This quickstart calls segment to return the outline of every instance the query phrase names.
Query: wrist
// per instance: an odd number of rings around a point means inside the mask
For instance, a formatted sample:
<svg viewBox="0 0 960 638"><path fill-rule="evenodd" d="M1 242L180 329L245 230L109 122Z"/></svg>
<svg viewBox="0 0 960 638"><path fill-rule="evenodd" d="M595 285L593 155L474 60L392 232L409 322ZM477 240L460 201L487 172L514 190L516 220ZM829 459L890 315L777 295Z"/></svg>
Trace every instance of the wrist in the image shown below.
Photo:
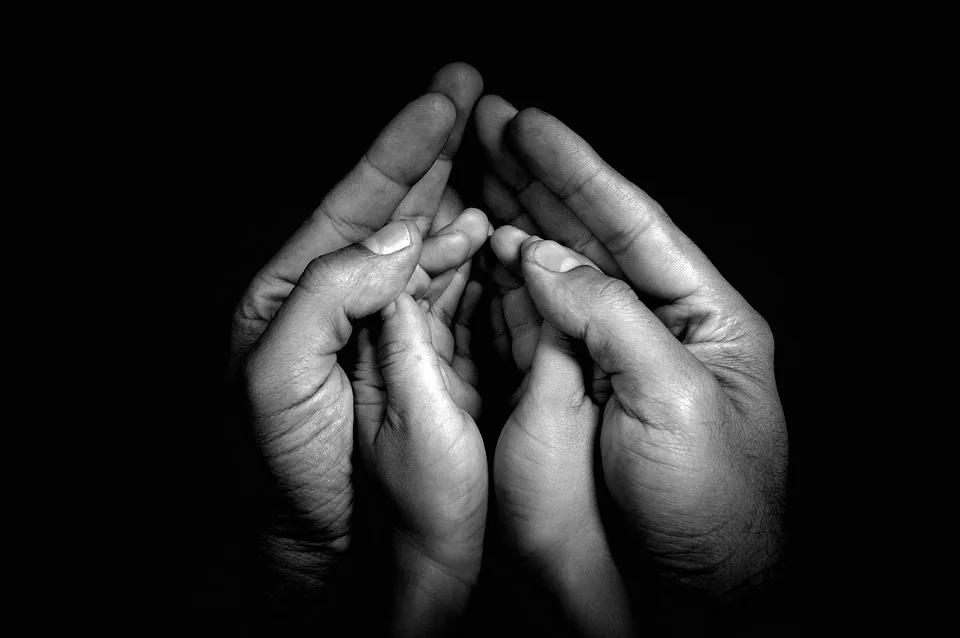
<svg viewBox="0 0 960 638"><path fill-rule="evenodd" d="M459 548L428 546L406 536L395 534L392 544L392 550L395 573L392 605L393 611L393 627L395 635L443 635L454 632L468 604L470 597L479 577L482 551L463 550Z"/></svg>
<svg viewBox="0 0 960 638"><path fill-rule="evenodd" d="M319 619L336 626L343 606L350 594L349 578L351 571L345 547L338 543L310 543L281 536L262 534L258 540L257 566L259 590L263 603L263 614L267 623L277 623L285 627L307 627Z"/></svg>

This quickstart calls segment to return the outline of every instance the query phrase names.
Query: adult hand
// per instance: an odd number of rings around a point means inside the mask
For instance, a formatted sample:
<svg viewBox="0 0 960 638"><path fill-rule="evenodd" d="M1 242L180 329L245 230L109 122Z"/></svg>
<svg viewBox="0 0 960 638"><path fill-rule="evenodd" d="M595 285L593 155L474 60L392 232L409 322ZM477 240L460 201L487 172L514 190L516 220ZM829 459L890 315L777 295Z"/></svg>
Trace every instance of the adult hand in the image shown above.
<svg viewBox="0 0 960 638"><path fill-rule="evenodd" d="M454 221L440 203L456 196L445 186L468 116L483 86L478 73L468 65L452 64L435 74L428 93L407 105L383 131L353 170L325 198L318 208L253 279L233 317L232 371L243 369L256 441L278 496L263 540L271 560L299 588L314 592L327 588L334 568L350 546L353 503L352 458L354 435L354 401L350 383L336 356L351 336L353 322L379 311L404 290L420 298L436 287L431 277L457 267L469 259L477 232L485 237L488 225L440 233L421 241L421 237ZM437 277L440 290L450 284L450 278Z"/></svg>
<svg viewBox="0 0 960 638"><path fill-rule="evenodd" d="M622 515L634 545L643 548L646 559L659 576L685 590L721 595L761 575L776 562L782 546L782 515L787 453L786 427L773 375L773 339L768 324L733 288L649 196L606 164L585 141L556 119L533 108L519 113L501 98L487 95L477 106L477 130L494 172L485 181L485 199L493 217L554 241L522 240L522 274L528 295L543 321L584 344L599 374L608 376L612 394L605 404L600 425L601 466L605 484ZM589 410L572 401L584 414L569 413L586 429L596 428ZM577 391L584 401L592 393L581 374ZM598 267L584 266L578 252Z"/></svg>

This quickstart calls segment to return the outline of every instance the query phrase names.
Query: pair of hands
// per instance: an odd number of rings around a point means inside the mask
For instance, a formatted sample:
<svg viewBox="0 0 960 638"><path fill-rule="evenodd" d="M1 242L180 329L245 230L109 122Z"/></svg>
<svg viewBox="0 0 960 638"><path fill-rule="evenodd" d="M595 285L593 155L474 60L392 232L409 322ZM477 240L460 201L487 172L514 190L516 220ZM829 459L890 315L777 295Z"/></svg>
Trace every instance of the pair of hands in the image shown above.
<svg viewBox="0 0 960 638"><path fill-rule="evenodd" d="M452 64L436 73L426 94L401 110L355 167L253 280L233 317L233 360L246 385L255 435L278 499L263 543L278 571L304 591L327 597L362 540L361 518L385 538L391 562L392 625L399 634L440 632L460 614L480 572L488 499L487 459L476 421L481 407L475 366L470 358L470 321L482 291L469 279L471 258L494 230L482 212L464 207L446 182L471 112L492 171L483 184L486 207L501 225L490 242L500 261L494 274L500 296L491 307L497 347L524 374L514 410L501 431L492 465L497 515L503 538L550 591L577 632L610 635L633 632L631 604L638 604L633 570L687 590L721 595L766 569L777 558L786 438L774 379L770 329L649 197L603 162L584 141L552 117L535 110L517 111L499 97L483 97L480 75L468 65ZM633 550L623 559L609 540L618 533ZM613 523L602 512L606 493L612 497Z"/></svg>

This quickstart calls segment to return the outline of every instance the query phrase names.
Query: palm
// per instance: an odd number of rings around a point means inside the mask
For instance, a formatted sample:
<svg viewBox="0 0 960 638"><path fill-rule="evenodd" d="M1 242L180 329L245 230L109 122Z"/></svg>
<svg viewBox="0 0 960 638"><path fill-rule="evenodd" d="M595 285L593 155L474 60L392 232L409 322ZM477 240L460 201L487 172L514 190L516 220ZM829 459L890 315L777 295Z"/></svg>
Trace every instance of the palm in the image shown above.
<svg viewBox="0 0 960 638"><path fill-rule="evenodd" d="M783 417L773 380L772 339L767 325L649 196L606 164L584 140L551 116L531 108L520 113L502 99L488 95L477 106L478 133L494 172L484 181L484 197L493 218L516 227L522 242L528 234L549 238L581 254L608 276L594 276L580 267L567 276L586 287L561 297L556 277L524 263L523 280L536 307L566 333L584 341L595 362L593 379L604 378L612 396L594 396L586 382L581 395L604 407L600 439L605 484L639 538L668 573L699 568L752 570L769 559L746 556L744 552L766 552L765 542L776 546L777 513L783 485L786 441ZM504 314L499 318L508 341L529 320ZM616 345L600 340L602 330L617 336ZM531 273L542 279L540 287L531 287ZM508 235L499 232L493 239L494 247ZM721 573L710 586L723 587ZM604 307L604 300L616 299L616 304ZM745 537L744 547L733 546Z"/></svg>
<svg viewBox="0 0 960 638"><path fill-rule="evenodd" d="M396 338L380 334L379 348L374 344L373 329L364 329L358 337L358 359L353 378L361 459L369 472L376 475L400 514L400 520L393 521L395 528L429 546L454 542L480 548L486 512L487 468L483 441L474 421L480 410L480 398L475 388L476 370L470 358L468 326L482 290L477 283L466 285L467 267L457 270L446 290L431 300L424 298L418 302L427 352L411 353L414 337L406 333ZM416 371L409 383L392 381L385 369L387 365ZM423 372L426 367L438 373L440 388L424 387Z"/></svg>
<svg viewBox="0 0 960 638"><path fill-rule="evenodd" d="M264 342L309 263L314 259L366 238L392 219L413 220L425 237L420 266L410 283L410 291L421 295L432 284L431 277L458 266L471 255L473 238L461 232L443 235L433 232L454 220L446 201L457 198L445 187L467 118L483 86L478 74L471 68L454 63L438 72L431 85L431 92L412 102L388 125L352 171L330 193L276 255L259 272L243 296L232 321L231 374L244 370L254 432L266 466L277 487L270 532L275 536L340 549L347 545L353 502L351 455L354 443L354 398L348 375L336 356L323 357L319 365L305 365L309 351L287 349L276 339L264 346Z"/></svg>

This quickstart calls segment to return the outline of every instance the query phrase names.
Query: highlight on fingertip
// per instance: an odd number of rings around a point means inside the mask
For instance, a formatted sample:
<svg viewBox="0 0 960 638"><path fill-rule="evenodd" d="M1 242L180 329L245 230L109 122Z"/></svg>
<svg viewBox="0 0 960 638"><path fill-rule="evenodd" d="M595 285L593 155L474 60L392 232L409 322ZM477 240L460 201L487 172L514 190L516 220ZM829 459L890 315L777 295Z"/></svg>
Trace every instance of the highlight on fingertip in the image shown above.
<svg viewBox="0 0 960 638"><path fill-rule="evenodd" d="M565 273L584 264L574 256L573 252L559 244L549 240L547 240L528 245L532 252L532 257L535 262L542 267L548 270L559 273Z"/></svg>
<svg viewBox="0 0 960 638"><path fill-rule="evenodd" d="M497 228L490 240L492 248L500 261L505 264L511 264L519 261L521 254L521 246L530 236L525 232L513 226L507 225Z"/></svg>
<svg viewBox="0 0 960 638"><path fill-rule="evenodd" d="M362 242L365 247L371 251L379 255L391 254L399 251L407 247L411 244L411 237L409 229L404 221L395 221L388 224Z"/></svg>

